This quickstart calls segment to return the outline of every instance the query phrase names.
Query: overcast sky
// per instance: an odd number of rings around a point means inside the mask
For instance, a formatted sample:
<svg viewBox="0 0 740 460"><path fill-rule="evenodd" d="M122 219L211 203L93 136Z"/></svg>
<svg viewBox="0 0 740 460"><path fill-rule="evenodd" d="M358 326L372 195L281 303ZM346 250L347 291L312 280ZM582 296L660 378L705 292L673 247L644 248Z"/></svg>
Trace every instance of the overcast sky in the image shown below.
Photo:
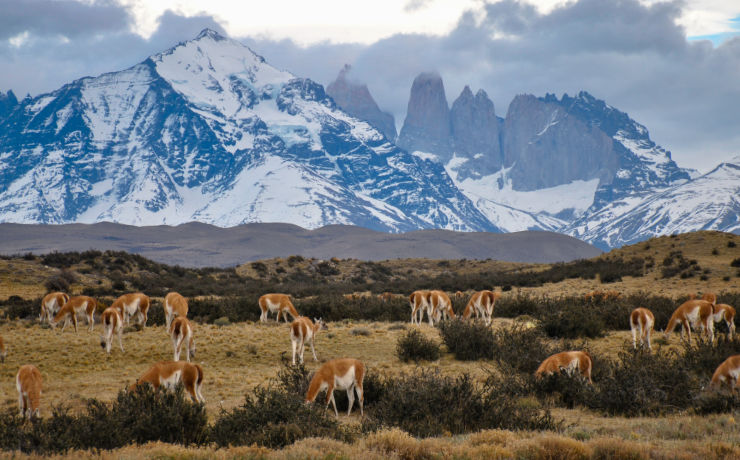
<svg viewBox="0 0 740 460"><path fill-rule="evenodd" d="M740 154L740 0L695 0L664 2L645 0L514 1L446 0L385 0L363 1L332 0L296 1L287 0L253 1L136 0L104 1L0 0L0 91L13 90L19 96L47 92L80 77L126 68L197 34L203 27L211 27L244 42L274 65L328 85L345 62L353 65L353 77L366 83L381 107L395 115L398 125L402 124L412 80L421 71L435 70L443 76L450 105L465 85L484 89L494 101L498 116L505 116L509 102L516 94L575 93L583 89L630 115L649 129L653 140L670 150L679 165L706 171L719 162Z"/></svg>

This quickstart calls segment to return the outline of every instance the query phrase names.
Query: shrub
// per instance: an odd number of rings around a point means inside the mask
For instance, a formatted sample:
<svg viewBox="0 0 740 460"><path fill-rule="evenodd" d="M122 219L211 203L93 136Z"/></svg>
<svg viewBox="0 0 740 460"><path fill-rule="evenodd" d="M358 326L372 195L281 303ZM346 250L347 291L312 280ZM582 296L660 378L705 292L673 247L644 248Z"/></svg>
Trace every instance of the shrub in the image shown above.
<svg viewBox="0 0 740 460"><path fill-rule="evenodd" d="M562 306L558 311L550 310L542 319L542 326L545 332L551 337L568 338L586 337L593 338L604 336L606 326L603 315L594 308L585 308L579 305L571 304Z"/></svg>
<svg viewBox="0 0 740 460"><path fill-rule="evenodd" d="M59 275L53 277L48 279L44 284L45 288L49 291L57 291L68 292L70 287L69 283L66 279Z"/></svg>
<svg viewBox="0 0 740 460"><path fill-rule="evenodd" d="M730 248L734 248L736 247L736 243L735 242L730 240L729 242L728 240L727 247Z"/></svg>
<svg viewBox="0 0 740 460"><path fill-rule="evenodd" d="M311 437L324 437L342 440L349 440L349 435L340 426L334 417L321 406L316 404L308 405L304 404L302 399L282 388L270 387L259 387L246 397L243 405L230 411L223 411L210 429L210 439L220 447L256 444L262 446L273 448L283 447L291 444L300 439Z"/></svg>
<svg viewBox="0 0 740 460"><path fill-rule="evenodd" d="M737 259L733 259L730 264L731 267L740 267L740 258L735 258Z"/></svg>
<svg viewBox="0 0 740 460"><path fill-rule="evenodd" d="M621 351L617 363L604 361L599 364L604 377L599 380L597 391L585 402L588 406L611 415L620 415L631 416L664 414L688 408L692 405L693 395L700 389L699 380L692 372L689 365L673 352L661 352L649 353L644 350L635 350Z"/></svg>
<svg viewBox="0 0 740 460"><path fill-rule="evenodd" d="M84 412L78 415L70 415L68 408L59 406L54 408L50 417L35 420L31 423L27 423L12 411L0 418L0 448L7 450L13 449L40 454L64 452L70 449L111 449L124 446L133 442L139 444L155 441L188 445L207 442L207 421L204 406L192 403L184 398L182 387L178 386L174 392L161 389L155 391L147 384L131 392L121 391L111 405L92 399L88 401Z"/></svg>
<svg viewBox="0 0 740 460"><path fill-rule="evenodd" d="M460 434L491 428L514 429L554 429L557 425L548 412L541 409L519 404L517 399L507 394L496 391L496 387L488 382L481 386L476 385L470 375L442 376L437 370L421 369L413 373L389 378L384 381L385 390L384 397L372 407L372 422L383 426L398 427L415 436L435 436L444 433Z"/></svg>
<svg viewBox="0 0 740 460"><path fill-rule="evenodd" d="M461 360L466 360L489 359L493 358L494 337L490 328L481 322L466 320L460 318L456 318L449 321L445 321L440 323L439 331L443 341L450 352L454 354L456 359Z"/></svg>
<svg viewBox="0 0 740 460"><path fill-rule="evenodd" d="M740 410L740 396L738 396L728 392L718 392L710 390L706 390L697 395L694 405L694 410L697 414L704 415L715 413L726 413Z"/></svg>
<svg viewBox="0 0 740 460"><path fill-rule="evenodd" d="M0 301L0 306L9 319L28 318L38 318L40 311L41 299L26 300L18 296L10 296L6 301Z"/></svg>
<svg viewBox="0 0 740 460"><path fill-rule="evenodd" d="M396 353L400 360L405 362L422 360L433 361L439 359L440 353L439 344L435 341L426 337L417 329L411 329L398 339L396 349Z"/></svg>
<svg viewBox="0 0 740 460"><path fill-rule="evenodd" d="M740 337L736 336L731 341L728 337L721 335L715 337L715 343L713 344L698 335L692 345L684 344L683 354L682 358L693 371L703 379L709 380L718 366L728 357L733 355L740 354Z"/></svg>
<svg viewBox="0 0 740 460"><path fill-rule="evenodd" d="M515 325L508 328L502 328L493 333L494 339L492 349L493 358L502 366L507 366L515 370L529 375L534 373L540 363L556 351L548 344L541 328L537 327L526 327L522 325Z"/></svg>

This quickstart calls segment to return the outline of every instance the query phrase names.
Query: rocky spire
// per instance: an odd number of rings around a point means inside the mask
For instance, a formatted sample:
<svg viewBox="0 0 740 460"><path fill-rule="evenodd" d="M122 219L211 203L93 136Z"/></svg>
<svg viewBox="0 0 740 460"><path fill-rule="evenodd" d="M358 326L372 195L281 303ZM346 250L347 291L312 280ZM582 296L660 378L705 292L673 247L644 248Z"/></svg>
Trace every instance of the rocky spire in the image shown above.
<svg viewBox="0 0 740 460"><path fill-rule="evenodd" d="M465 86L459 97L454 102L451 109L451 121L452 135L455 151L458 156L469 158L473 158L477 155L481 154L479 167L483 167L487 172L499 169L502 164L502 156L501 151L499 121L495 114L494 104L481 88L474 97L469 87Z"/></svg>
<svg viewBox="0 0 740 460"><path fill-rule="evenodd" d="M436 154L441 162L446 163L451 157L452 153L450 113L445 95L443 83L440 75L434 72L425 72L416 77L412 85L406 118L397 142L399 146L410 152L419 151Z"/></svg>
<svg viewBox="0 0 740 460"><path fill-rule="evenodd" d="M8 116L13 109L18 105L18 101L15 95L11 89L5 94L0 90L0 120L1 120Z"/></svg>
<svg viewBox="0 0 740 460"><path fill-rule="evenodd" d="M337 77L335 81L328 85L326 90L327 94L333 98L336 103L340 108L354 117L366 121L381 132L388 140L394 141L397 135L394 117L390 114L381 111L369 91L366 85L354 82L348 78L348 74L351 70L351 66L345 65Z"/></svg>

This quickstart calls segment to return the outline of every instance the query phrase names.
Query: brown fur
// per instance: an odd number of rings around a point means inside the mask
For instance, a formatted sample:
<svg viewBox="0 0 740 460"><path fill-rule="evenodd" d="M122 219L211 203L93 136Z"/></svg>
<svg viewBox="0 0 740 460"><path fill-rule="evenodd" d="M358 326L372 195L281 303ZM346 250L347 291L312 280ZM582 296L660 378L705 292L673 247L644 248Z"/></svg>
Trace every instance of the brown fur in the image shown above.
<svg viewBox="0 0 740 460"><path fill-rule="evenodd" d="M41 312L39 318L40 322L44 322L45 319L50 324L53 318L62 306L69 301L69 295L62 292L53 292L46 295L43 299L41 305Z"/></svg>
<svg viewBox="0 0 740 460"><path fill-rule="evenodd" d="M315 351L314 344L315 336L319 331L328 329L326 325L320 318L312 322L310 318L304 317L298 317L291 323L290 330L290 334L292 353L292 363L296 365L296 353L298 353L301 365L304 361L304 352L306 340L310 343L315 362L318 361Z"/></svg>
<svg viewBox="0 0 740 460"><path fill-rule="evenodd" d="M474 293L471 297L466 306L462 316L463 318L468 319L474 314L476 318L483 317L487 325L490 325L496 300L501 297L500 293L487 290L482 290Z"/></svg>
<svg viewBox="0 0 740 460"><path fill-rule="evenodd" d="M326 408L331 401L334 408L337 418L338 414L333 394L335 389L346 389L349 402L348 415L350 415L354 401L353 389L356 393L359 401L361 416L364 416L364 402L363 383L365 372L365 367L363 363L357 359L347 358L329 360L318 369L311 380L305 399L307 403L313 402L322 389L326 388ZM349 385L345 388L337 388L338 378L342 378L352 371L354 367L354 377Z"/></svg>
<svg viewBox="0 0 740 460"><path fill-rule="evenodd" d="M0 362L4 362L7 355L7 353L4 342L4 341L1 335L0 338Z"/></svg>
<svg viewBox="0 0 740 460"><path fill-rule="evenodd" d="M169 331L173 346L173 360L177 362L180 356L183 344L185 344L186 350L186 361L189 362L195 357L196 350L193 337L194 330L191 322L185 316L179 316L172 321Z"/></svg>
<svg viewBox="0 0 740 460"><path fill-rule="evenodd" d="M120 348L123 353L124 349L122 343L123 323L120 312L117 308L111 306L104 310L101 316L101 321L103 325L103 336L101 336L101 346L105 349L108 354L110 354L113 337L113 333L117 334Z"/></svg>
<svg viewBox="0 0 740 460"><path fill-rule="evenodd" d="M177 371L181 372L178 381L182 382L185 389L195 402L204 403L205 401L201 393L201 388L204 377L203 368L199 365L181 361L175 362L158 362L151 367L130 387L130 391L133 391L137 385L149 383L156 389L164 383L168 388L174 388L177 382L163 382L174 375Z"/></svg>
<svg viewBox="0 0 740 460"><path fill-rule="evenodd" d="M411 316L411 324L420 324L423 317L424 311L428 312L430 324L432 320L429 312L427 298L430 291L424 290L416 290L409 297L410 306L412 311Z"/></svg>
<svg viewBox="0 0 740 460"><path fill-rule="evenodd" d="M727 385L733 394L737 393L738 387L738 380L737 376L740 371L740 354L731 356L719 365L712 376L709 388L717 391L721 390L723 386Z"/></svg>
<svg viewBox="0 0 740 460"><path fill-rule="evenodd" d="M97 307L97 301L93 298L86 296L77 296L71 298L66 302L55 316L50 324L54 328L62 319L64 322L62 332L69 322L72 322L75 332L77 332L77 315L84 311L89 327L89 330L92 331L94 326L94 313Z"/></svg>
<svg viewBox="0 0 740 460"><path fill-rule="evenodd" d="M715 305L717 301L717 295L713 293L707 292L702 295L701 299L706 301L714 305Z"/></svg>
<svg viewBox="0 0 740 460"><path fill-rule="evenodd" d="M699 327L710 337L710 342L714 340L713 304L704 300L688 300L676 309L670 319L665 331L664 335L667 341L669 334L678 326L679 322L683 326L681 334L682 338L685 332L688 337L688 343L691 343L691 321L690 316L695 313L696 314Z"/></svg>
<svg viewBox="0 0 740 460"><path fill-rule="evenodd" d="M639 332L640 344L643 345L647 344L649 350L652 350L651 341L651 336L654 326L655 319L653 313L648 309L640 307L632 310L630 317L630 326L633 337L633 348L637 349L637 337Z"/></svg>
<svg viewBox="0 0 740 460"><path fill-rule="evenodd" d="M288 321L287 315L290 314L293 320L294 320L300 316L291 301L289 295L276 293L262 295L258 301L261 311L260 322L267 322L269 312L277 311L276 320L279 322L281 315L282 315L286 324Z"/></svg>
<svg viewBox="0 0 740 460"><path fill-rule="evenodd" d="M558 372L562 369L571 369L572 363L576 361L578 370L583 377L587 379L589 383L593 383L591 379L592 365L592 360L589 354L583 351L566 351L551 356L544 360L535 372L535 376L540 378L544 375L549 375Z"/></svg>
<svg viewBox="0 0 740 460"><path fill-rule="evenodd" d="M166 329L169 331L171 323L176 316L187 317L188 311L188 303L186 298L176 292L171 292L166 295L164 305L164 309L166 320Z"/></svg>
<svg viewBox="0 0 740 460"><path fill-rule="evenodd" d="M731 306L727 304L716 304L714 307L713 321L716 323L724 321L728 327L728 334L731 340L734 336L736 328L735 323L736 310Z"/></svg>
<svg viewBox="0 0 740 460"><path fill-rule="evenodd" d="M446 292L439 290L433 290L428 292L427 297L427 303L429 311L431 311L434 321L438 322L443 319L454 318L455 314L452 307L452 303ZM430 319L430 325L434 325L431 317Z"/></svg>
<svg viewBox="0 0 740 460"><path fill-rule="evenodd" d="M16 385L19 395L19 404L20 416L29 418L36 417L40 416L40 400L42 389L42 376L39 370L33 365L27 364L21 366L16 376Z"/></svg>
<svg viewBox="0 0 740 460"><path fill-rule="evenodd" d="M150 299L147 295L140 293L133 293L125 294L117 298L110 306L117 309L125 323L129 324L130 317L135 316L138 318L138 322L145 328L148 317L148 312L150 305Z"/></svg>

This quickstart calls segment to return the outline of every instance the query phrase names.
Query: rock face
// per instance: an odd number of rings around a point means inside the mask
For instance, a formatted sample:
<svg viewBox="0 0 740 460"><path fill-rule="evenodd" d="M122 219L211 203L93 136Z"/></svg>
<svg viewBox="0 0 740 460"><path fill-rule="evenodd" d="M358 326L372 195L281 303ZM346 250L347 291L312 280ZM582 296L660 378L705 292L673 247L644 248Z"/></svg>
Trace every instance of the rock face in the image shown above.
<svg viewBox="0 0 740 460"><path fill-rule="evenodd" d="M438 73L429 72L418 75L413 82L405 120L396 145L410 152L419 151L435 154L441 163L446 163L452 157L453 149L451 134L450 112L446 98L442 79Z"/></svg>
<svg viewBox="0 0 740 460"><path fill-rule="evenodd" d="M542 99L529 95L519 95L511 103L506 117L504 131L504 166L512 168L509 175L515 190L528 191L541 189L569 183L575 180L589 180L598 178L601 184L610 184L618 168L618 159L611 137L596 126L583 121L570 113L563 105L548 99Z"/></svg>
<svg viewBox="0 0 740 460"><path fill-rule="evenodd" d="M5 94L0 91L0 120L6 118L14 108L18 105L18 101L15 95L12 90L10 90Z"/></svg>
<svg viewBox="0 0 740 460"><path fill-rule="evenodd" d="M474 95L467 85L454 102L451 109L451 127L452 141L456 155L469 160L465 164L458 172L464 177L473 175L476 173L489 173L499 170L503 164L501 145L501 121L495 114L494 104L482 89Z"/></svg>
<svg viewBox="0 0 740 460"><path fill-rule="evenodd" d="M394 117L391 114L381 111L369 91L366 85L353 82L348 76L351 70L350 65L346 65L339 73L335 81L329 84L326 89L326 93L333 98L337 105L343 110L352 116L368 122L377 129L390 141L395 141L397 134Z"/></svg>

